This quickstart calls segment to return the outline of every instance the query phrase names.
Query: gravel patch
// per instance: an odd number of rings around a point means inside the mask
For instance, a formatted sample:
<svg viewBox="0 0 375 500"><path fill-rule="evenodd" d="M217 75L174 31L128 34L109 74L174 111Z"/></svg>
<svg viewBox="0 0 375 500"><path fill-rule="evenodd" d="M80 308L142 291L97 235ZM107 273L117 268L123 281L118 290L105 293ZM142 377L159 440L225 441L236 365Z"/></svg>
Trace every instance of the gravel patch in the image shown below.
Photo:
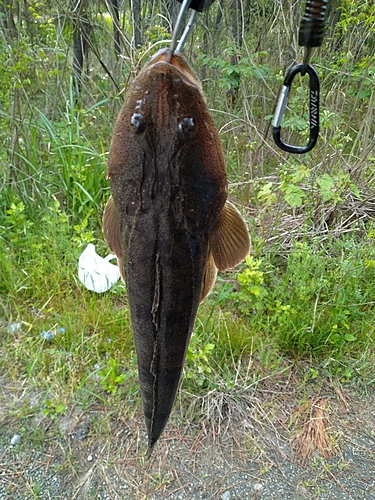
<svg viewBox="0 0 375 500"><path fill-rule="evenodd" d="M146 438L142 415L138 413L130 418L102 407L80 412L76 409L62 417L31 415L26 418L16 419L0 409L0 500L100 499L105 500L141 499L154 500L232 500L236 499L289 500L313 499L326 500L375 500L375 400L373 395L364 401L348 399L350 404L341 404L340 398L330 401L329 408L330 439L332 443L332 455L326 459L316 448L304 465L293 445L295 436L291 430L291 424L301 412L299 408L285 406L285 413L272 413L266 426L263 420L250 415L246 418L232 419L226 431L219 434L215 425L207 429L203 424L185 422L176 410L150 461L145 460Z"/></svg>

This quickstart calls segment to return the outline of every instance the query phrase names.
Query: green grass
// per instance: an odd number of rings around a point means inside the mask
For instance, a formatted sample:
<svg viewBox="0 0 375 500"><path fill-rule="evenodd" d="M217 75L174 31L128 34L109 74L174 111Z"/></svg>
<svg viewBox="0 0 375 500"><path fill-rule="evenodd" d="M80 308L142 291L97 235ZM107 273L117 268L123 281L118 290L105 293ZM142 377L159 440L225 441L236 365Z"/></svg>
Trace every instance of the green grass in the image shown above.
<svg viewBox="0 0 375 500"><path fill-rule="evenodd" d="M250 256L236 271L220 275L214 291L199 310L187 358L182 385L183 390L202 397L211 391L241 401L243 388L252 386L265 377L277 377L289 363L305 363L305 379L332 377L344 383L355 383L363 390L375 380L372 360L375 354L374 335L375 270L373 233L359 238L355 233L340 237L331 236L323 242L301 231L300 237L292 242L286 252L276 245L267 248L263 242L263 252ZM84 289L77 279L78 257L87 242L93 241L101 253L108 252L95 218L88 226L78 224L80 214L71 217L51 191L49 201L39 205L27 204L11 190L2 190L0 253L0 306L1 314L0 363L2 373L11 380L25 383L43 394L40 402L41 410L51 417L65 413L71 404L77 404L84 408L98 402L107 405L118 404L121 400L139 404L136 362L125 287L120 284L110 291L99 295ZM56 330L56 335L50 340L43 340L41 333ZM97 202L85 197L85 202L94 210ZM17 331L10 331L17 322L21 326ZM79 187L75 193L86 197ZM73 157L75 145L70 146Z"/></svg>
<svg viewBox="0 0 375 500"><path fill-rule="evenodd" d="M301 366L303 380L334 378L337 382L357 384L362 392L374 382L375 267L372 211L374 159L372 153L374 91L371 86L373 26L358 46L355 37L344 34L360 28L347 4L344 29L333 33L314 61L322 78L322 125L319 146L310 154L295 159L276 150L266 133L282 77L280 54L287 51L289 36L259 11L241 49L236 48L223 29L216 40L204 39L206 54L198 56L190 41L185 48L187 56L200 75L205 70L204 88L224 145L232 198L240 203L253 238L253 255L233 272L220 275L213 293L199 309L182 379L182 390L203 397L211 391L240 401L247 389L266 377L278 377L288 365ZM85 408L93 404L116 405L123 401L139 405L135 354L125 288L120 285L100 296L84 289L77 278L78 257L88 243L93 242L101 256L109 252L100 228L104 205L110 193L106 177L106 162L112 128L122 100L92 53L89 63L92 71L86 76L80 101L75 100L70 72L70 27L59 32L52 21L36 20L34 28L40 38L33 38L19 25L18 40L0 41L0 136L6 145L0 152L1 169L0 184L0 372L10 381L24 384L41 394L39 408L52 418L64 413L73 403ZM120 62L113 61L112 42L106 30L100 32L101 53L122 88L140 60L147 60L159 28L149 25L143 47ZM306 134L306 87L300 81L291 97L286 138L297 139ZM202 26L197 26L194 41L199 45L204 35ZM42 331L58 331L50 341L41 339ZM269 37L256 38L270 23ZM342 43L342 50L332 51L336 39ZM240 63L234 68L231 56L238 55ZM216 16L213 9L206 21L212 23ZM358 81L362 82L362 91L357 93Z"/></svg>
<svg viewBox="0 0 375 500"><path fill-rule="evenodd" d="M373 245L371 240L348 239L330 241L323 248L316 243L298 242L293 244L284 263L277 265L268 257L260 259L261 267L254 272L255 261L248 259L252 273L241 273L239 277L242 288L235 303L249 318L250 322L261 325L263 330L278 340L281 349L300 355L311 353L324 357L334 356L345 357L347 353L361 351L371 338L373 319L374 283L374 263L372 259ZM258 285L256 273L261 274L264 281Z"/></svg>
<svg viewBox="0 0 375 500"><path fill-rule="evenodd" d="M285 255L270 252L259 257L249 257L238 271L220 276L212 294L200 308L187 357L183 387L198 394L214 389L228 391L237 384L247 385L269 374L277 373L285 360L309 360L310 368L345 381L374 382L374 370L371 362L375 353L374 337L375 267L373 256L373 240L350 236L342 239L333 238L323 245L316 241L301 240L294 243ZM30 215L21 202L12 202L1 224L4 229L0 241L1 297L0 301L2 332L0 346L2 373L14 380L24 380L45 393L45 400L51 401L50 414L62 403L64 409L77 397L81 402L105 399L118 390L121 397L137 400L137 380L130 317L125 288L121 285L103 294L96 294L83 288L77 278L77 260L82 249L72 237L74 230L57 202ZM41 339L41 332L64 328L49 341ZM9 326L20 322L20 330L9 332ZM248 364L253 358L257 360L249 373Z"/></svg>

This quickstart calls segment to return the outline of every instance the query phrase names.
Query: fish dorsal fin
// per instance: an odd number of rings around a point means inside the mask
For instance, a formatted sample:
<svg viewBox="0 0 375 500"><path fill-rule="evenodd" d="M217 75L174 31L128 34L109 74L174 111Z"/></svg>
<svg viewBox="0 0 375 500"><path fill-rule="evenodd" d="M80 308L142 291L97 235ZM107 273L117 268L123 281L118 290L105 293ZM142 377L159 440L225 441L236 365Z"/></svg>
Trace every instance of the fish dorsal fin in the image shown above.
<svg viewBox="0 0 375 500"><path fill-rule="evenodd" d="M212 290L214 286L216 280L217 272L217 268L214 261L211 250L210 248L208 251L204 276L200 300L200 303L202 303Z"/></svg>
<svg viewBox="0 0 375 500"><path fill-rule="evenodd" d="M250 239L247 226L242 216L235 206L227 200L217 220L209 233L209 242L215 264L220 271L224 271L231 268L243 261L249 252L250 248Z"/></svg>
<svg viewBox="0 0 375 500"><path fill-rule="evenodd" d="M123 265L123 254L121 242L121 233L120 222L115 204L111 195L106 205L103 216L102 221L102 228L105 240L106 240L112 252L116 255L122 281L125 282L124 276Z"/></svg>

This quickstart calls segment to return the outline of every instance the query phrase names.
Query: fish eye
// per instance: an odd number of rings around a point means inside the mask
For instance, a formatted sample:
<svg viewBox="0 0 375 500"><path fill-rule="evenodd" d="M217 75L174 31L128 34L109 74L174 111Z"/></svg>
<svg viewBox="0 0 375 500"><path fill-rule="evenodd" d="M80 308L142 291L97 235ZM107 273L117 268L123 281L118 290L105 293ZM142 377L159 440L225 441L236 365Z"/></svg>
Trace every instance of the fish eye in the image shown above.
<svg viewBox="0 0 375 500"><path fill-rule="evenodd" d="M181 134L186 138L188 138L191 136L195 129L195 122L193 118L191 117L186 117L182 119L181 119L179 123L178 124L178 129Z"/></svg>
<svg viewBox="0 0 375 500"><path fill-rule="evenodd" d="M144 131L145 127L144 117L141 113L135 112L131 117L130 122L131 126L135 127L137 133L140 133Z"/></svg>

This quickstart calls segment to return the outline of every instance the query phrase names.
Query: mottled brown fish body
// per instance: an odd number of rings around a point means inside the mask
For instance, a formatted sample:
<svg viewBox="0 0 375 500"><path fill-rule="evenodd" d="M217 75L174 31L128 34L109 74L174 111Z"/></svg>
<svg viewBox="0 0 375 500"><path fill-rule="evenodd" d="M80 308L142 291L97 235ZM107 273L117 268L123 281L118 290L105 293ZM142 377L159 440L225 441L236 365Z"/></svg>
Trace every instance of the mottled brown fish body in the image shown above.
<svg viewBox="0 0 375 500"><path fill-rule="evenodd" d="M200 298L208 247L208 229L219 214L226 200L227 185L223 153L217 132L200 90L195 82L173 64L175 60L185 62L181 56L174 56L171 64L164 62L153 62L144 69L136 79L115 126L110 152L108 174L120 225L121 243L124 255L124 271L129 299L138 363L142 400L149 438L151 448L165 427L173 405Z"/></svg>
<svg viewBox="0 0 375 500"><path fill-rule="evenodd" d="M237 236L225 231L225 220L241 219L242 240L248 238L247 229L235 208L226 204L227 184L223 152L217 131L204 100L198 79L181 54L174 54L171 63L164 62L166 51L162 51L146 65L134 82L114 128L109 158L108 172L113 200L108 201L103 220L103 230L110 247L117 255L122 276L126 281L137 355L142 401L151 449L165 427L173 405L199 303L213 286L217 269L232 264L225 257L222 266L216 265L223 246L220 242L215 243L215 234L220 234L226 248L226 241L238 240ZM240 261L235 257L233 263Z"/></svg>

